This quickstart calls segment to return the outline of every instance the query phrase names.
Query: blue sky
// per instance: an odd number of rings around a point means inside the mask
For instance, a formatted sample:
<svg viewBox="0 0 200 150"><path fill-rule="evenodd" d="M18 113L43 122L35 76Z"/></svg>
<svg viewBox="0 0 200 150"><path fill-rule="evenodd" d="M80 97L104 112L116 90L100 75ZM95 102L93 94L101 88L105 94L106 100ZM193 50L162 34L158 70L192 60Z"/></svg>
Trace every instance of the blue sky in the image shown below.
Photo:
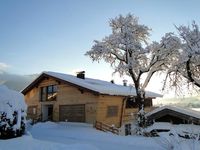
<svg viewBox="0 0 200 150"><path fill-rule="evenodd" d="M91 48L94 40L100 40L111 32L108 22L110 18L114 18L120 14L126 15L127 13L131 13L139 17L141 23L146 25L153 29L151 40L155 40L159 41L162 35L167 32L175 31L174 24L179 25L183 24L188 25L194 20L199 24L200 18L200 1L196 0L113 0L31 0L2 0L0 3L0 71L3 70L7 72L18 74L31 74L49 70L54 71L69 73L73 74L75 71L82 70L86 70L88 76L91 77L109 80L114 77L111 76L112 70L107 63L93 63L88 57L84 56L84 53Z"/></svg>

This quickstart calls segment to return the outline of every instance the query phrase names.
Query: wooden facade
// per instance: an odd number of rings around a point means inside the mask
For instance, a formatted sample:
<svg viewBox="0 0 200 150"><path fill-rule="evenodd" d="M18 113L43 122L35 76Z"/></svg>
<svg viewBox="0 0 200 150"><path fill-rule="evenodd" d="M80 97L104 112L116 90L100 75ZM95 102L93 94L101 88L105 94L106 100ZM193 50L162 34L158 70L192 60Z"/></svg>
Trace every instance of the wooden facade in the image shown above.
<svg viewBox="0 0 200 150"><path fill-rule="evenodd" d="M127 108L127 103L128 97L124 96L101 94L75 85L57 78L43 74L39 77L25 89L21 92L25 95L25 100L28 106L28 118L37 119L44 121L49 120L56 121L65 121L84 122L93 124L97 121L100 122L117 127L120 127L125 124L132 122L135 118L138 108L134 107L130 108ZM149 104L145 109L150 110L152 103L152 98L148 98Z"/></svg>

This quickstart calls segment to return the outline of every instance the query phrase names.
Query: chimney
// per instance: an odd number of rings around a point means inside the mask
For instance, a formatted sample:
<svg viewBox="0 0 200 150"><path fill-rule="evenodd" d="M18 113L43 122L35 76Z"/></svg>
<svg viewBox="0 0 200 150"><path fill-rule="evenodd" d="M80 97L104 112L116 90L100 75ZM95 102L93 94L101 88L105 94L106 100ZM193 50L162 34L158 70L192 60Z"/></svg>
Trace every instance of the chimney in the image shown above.
<svg viewBox="0 0 200 150"><path fill-rule="evenodd" d="M123 80L123 85L126 86L127 86L127 82L129 82L127 80Z"/></svg>
<svg viewBox="0 0 200 150"><path fill-rule="evenodd" d="M85 79L85 71L81 71L76 73L77 74L77 78L84 79Z"/></svg>

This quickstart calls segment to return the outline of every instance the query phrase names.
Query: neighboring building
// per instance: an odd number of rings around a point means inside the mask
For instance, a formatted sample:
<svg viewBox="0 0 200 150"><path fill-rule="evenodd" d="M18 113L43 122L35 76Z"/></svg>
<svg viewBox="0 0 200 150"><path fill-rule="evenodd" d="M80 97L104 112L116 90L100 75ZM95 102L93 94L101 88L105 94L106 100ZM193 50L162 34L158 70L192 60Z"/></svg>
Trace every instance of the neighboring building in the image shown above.
<svg viewBox="0 0 200 150"><path fill-rule="evenodd" d="M200 125L200 112L189 109L181 108L182 107L168 106L165 106L157 108L150 112L146 114L147 117L149 122L153 123L156 122L167 122L173 124L193 124Z"/></svg>
<svg viewBox="0 0 200 150"><path fill-rule="evenodd" d="M136 93L134 88L125 84L124 86L100 80L85 78L85 72L81 72L77 74L77 78L76 76L53 72L44 72L21 92L25 95L25 99L28 106L28 117L34 119L40 118L43 121L49 120L56 121L84 122L93 124L97 121L105 124L112 125L118 128L125 124L128 129L130 124L133 120L138 109L134 98ZM152 99L157 97L161 97L161 95L151 92L147 91L146 94L145 107L146 111L151 110L152 106Z"/></svg>

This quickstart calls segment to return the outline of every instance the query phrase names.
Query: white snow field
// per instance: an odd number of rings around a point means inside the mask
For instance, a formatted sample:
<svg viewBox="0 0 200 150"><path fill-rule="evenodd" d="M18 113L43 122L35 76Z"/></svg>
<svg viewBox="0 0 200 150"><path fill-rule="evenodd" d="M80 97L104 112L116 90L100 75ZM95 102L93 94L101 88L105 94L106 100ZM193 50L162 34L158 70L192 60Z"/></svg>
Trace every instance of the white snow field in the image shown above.
<svg viewBox="0 0 200 150"><path fill-rule="evenodd" d="M120 136L109 133L102 132L94 129L91 125L83 123L77 123L63 122L59 123L47 122L45 123L38 123L29 129L27 134L21 137L8 140L0 140L0 150L12 150L16 149L21 150L166 150L169 148L174 146L174 150L198 150L200 147L199 141L190 140L182 139L181 142L176 140L171 139L165 135L164 137L159 137L151 138L136 136Z"/></svg>

